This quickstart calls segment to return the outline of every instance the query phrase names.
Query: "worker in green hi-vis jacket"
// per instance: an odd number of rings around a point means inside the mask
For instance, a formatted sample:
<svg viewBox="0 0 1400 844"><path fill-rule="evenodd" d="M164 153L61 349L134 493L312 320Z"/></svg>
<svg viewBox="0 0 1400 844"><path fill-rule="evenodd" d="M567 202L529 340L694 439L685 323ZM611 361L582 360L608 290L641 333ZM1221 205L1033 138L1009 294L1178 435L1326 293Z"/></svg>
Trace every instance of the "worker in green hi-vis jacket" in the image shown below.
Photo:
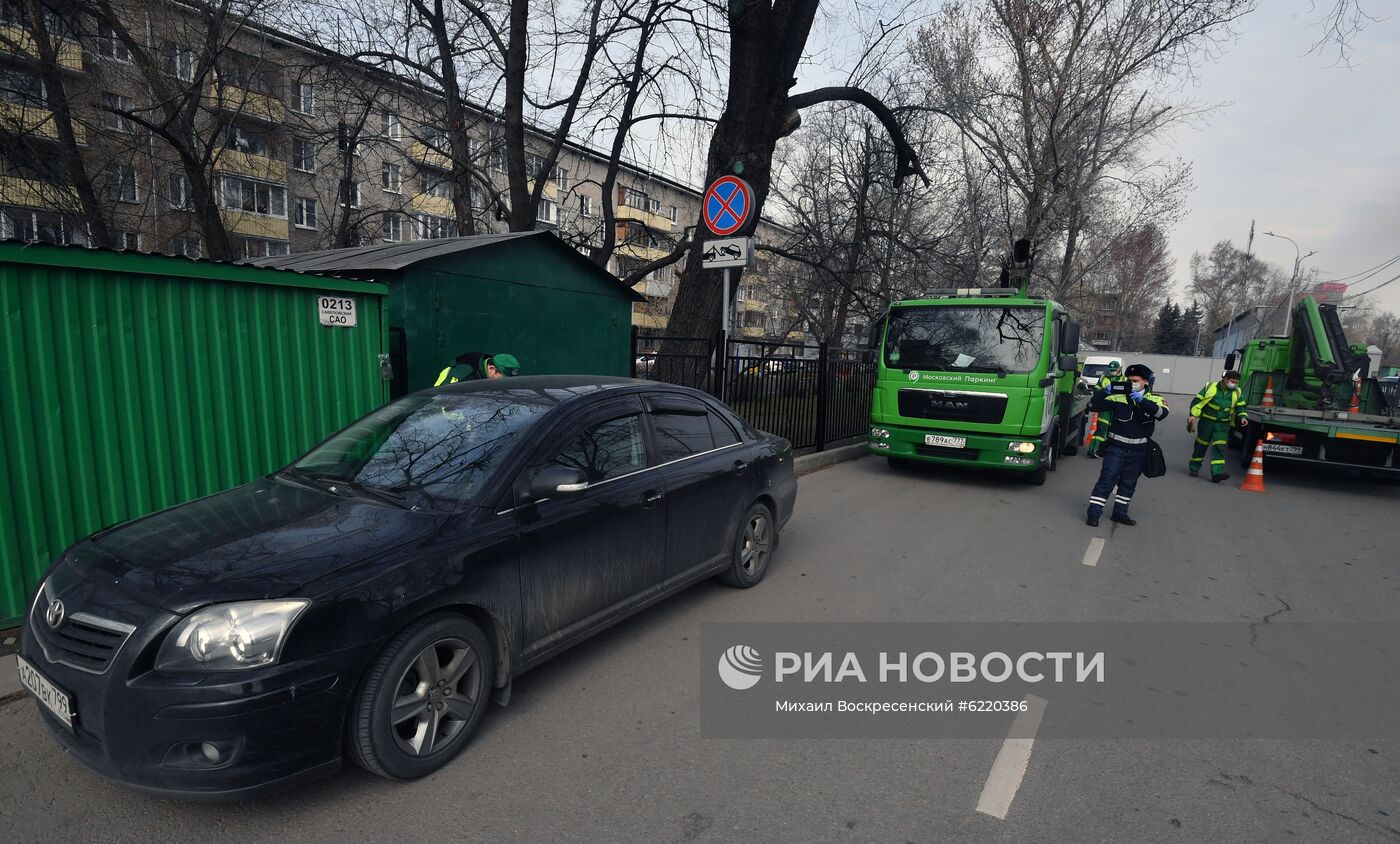
<svg viewBox="0 0 1400 844"><path fill-rule="evenodd" d="M1196 433L1195 445L1188 469L1191 476L1197 477L1208 450L1211 454L1211 481L1218 483L1229 478L1225 470L1226 460L1224 451L1232 423L1243 427L1247 422L1244 398L1239 388L1240 372L1231 369L1218 381L1211 382L1197 393L1191 405L1186 430Z"/></svg>

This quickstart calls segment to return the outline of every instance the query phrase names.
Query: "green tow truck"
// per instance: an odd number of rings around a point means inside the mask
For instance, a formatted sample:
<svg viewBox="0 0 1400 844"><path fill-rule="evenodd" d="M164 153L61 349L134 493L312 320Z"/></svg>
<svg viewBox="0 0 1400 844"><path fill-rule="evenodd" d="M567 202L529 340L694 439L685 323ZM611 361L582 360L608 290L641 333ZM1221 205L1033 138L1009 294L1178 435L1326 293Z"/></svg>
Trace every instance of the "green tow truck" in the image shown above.
<svg viewBox="0 0 1400 844"><path fill-rule="evenodd" d="M1233 368L1238 359L1250 423L1245 430L1232 432L1232 445L1242 446L1242 463L1248 466L1258 442L1267 458L1355 468L1369 475L1400 474L1400 421L1395 404L1384 394L1377 379L1369 375L1370 362L1365 346L1348 343L1335 306L1305 296L1291 311L1291 336L1255 339L1226 357L1226 369ZM1265 405L1265 392L1272 384L1273 406Z"/></svg>
<svg viewBox="0 0 1400 844"><path fill-rule="evenodd" d="M991 468L1021 473L1029 484L1042 485L1060 455L1074 455L1083 439L1090 394L1077 379L1079 328L1060 303L1027 295L1025 281L1029 272L1029 244L1016 244L1016 272L1022 280L1018 287L933 290L918 298L894 302L873 328L871 345L878 352L878 371L872 399L868 447L897 467L916 461Z"/></svg>

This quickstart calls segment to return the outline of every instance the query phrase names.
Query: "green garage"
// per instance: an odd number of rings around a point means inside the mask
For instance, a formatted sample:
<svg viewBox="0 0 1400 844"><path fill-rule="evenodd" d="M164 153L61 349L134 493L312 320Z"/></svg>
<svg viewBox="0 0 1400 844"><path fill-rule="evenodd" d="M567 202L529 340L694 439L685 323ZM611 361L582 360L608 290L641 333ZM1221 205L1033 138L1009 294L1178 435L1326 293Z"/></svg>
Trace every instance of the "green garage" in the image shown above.
<svg viewBox="0 0 1400 844"><path fill-rule="evenodd" d="M71 543L103 527L237 486L281 467L335 431L383 404L388 395L384 284L130 252L5 242L0 246L0 487L0 628L17 621L49 563Z"/></svg>
<svg viewBox="0 0 1400 844"><path fill-rule="evenodd" d="M521 362L521 374L589 374L623 376L629 374L631 304L644 299L547 230L428 240L294 254L259 260L259 266L385 282L389 285L390 345L394 368L394 396L432 386L439 372L455 357L466 352L511 353Z"/></svg>

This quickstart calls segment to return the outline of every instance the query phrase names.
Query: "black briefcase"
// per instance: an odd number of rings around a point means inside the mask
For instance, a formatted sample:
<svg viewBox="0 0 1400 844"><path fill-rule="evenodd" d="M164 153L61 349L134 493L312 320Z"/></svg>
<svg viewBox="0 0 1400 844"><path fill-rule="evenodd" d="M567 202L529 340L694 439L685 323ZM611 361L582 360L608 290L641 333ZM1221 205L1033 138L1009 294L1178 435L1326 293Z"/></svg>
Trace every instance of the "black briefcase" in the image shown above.
<svg viewBox="0 0 1400 844"><path fill-rule="evenodd" d="M1164 454L1159 444L1154 440L1148 440L1148 452L1143 467L1143 475L1149 478L1156 478L1166 475L1166 466Z"/></svg>

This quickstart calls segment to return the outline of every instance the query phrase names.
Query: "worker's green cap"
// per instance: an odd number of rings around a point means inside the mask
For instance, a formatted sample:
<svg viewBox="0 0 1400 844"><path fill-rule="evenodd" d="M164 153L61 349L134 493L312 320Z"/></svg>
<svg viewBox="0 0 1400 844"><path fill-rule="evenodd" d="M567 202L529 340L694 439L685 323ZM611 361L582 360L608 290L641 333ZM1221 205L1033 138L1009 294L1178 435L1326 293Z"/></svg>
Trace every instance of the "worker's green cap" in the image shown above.
<svg viewBox="0 0 1400 844"><path fill-rule="evenodd" d="M519 361L512 355L508 354L497 354L492 356L490 360L493 365L506 376L514 376L518 375L520 367Z"/></svg>
<svg viewBox="0 0 1400 844"><path fill-rule="evenodd" d="M1109 371L1116 371L1120 369L1122 365L1120 361L1114 360L1109 362L1108 367Z"/></svg>

